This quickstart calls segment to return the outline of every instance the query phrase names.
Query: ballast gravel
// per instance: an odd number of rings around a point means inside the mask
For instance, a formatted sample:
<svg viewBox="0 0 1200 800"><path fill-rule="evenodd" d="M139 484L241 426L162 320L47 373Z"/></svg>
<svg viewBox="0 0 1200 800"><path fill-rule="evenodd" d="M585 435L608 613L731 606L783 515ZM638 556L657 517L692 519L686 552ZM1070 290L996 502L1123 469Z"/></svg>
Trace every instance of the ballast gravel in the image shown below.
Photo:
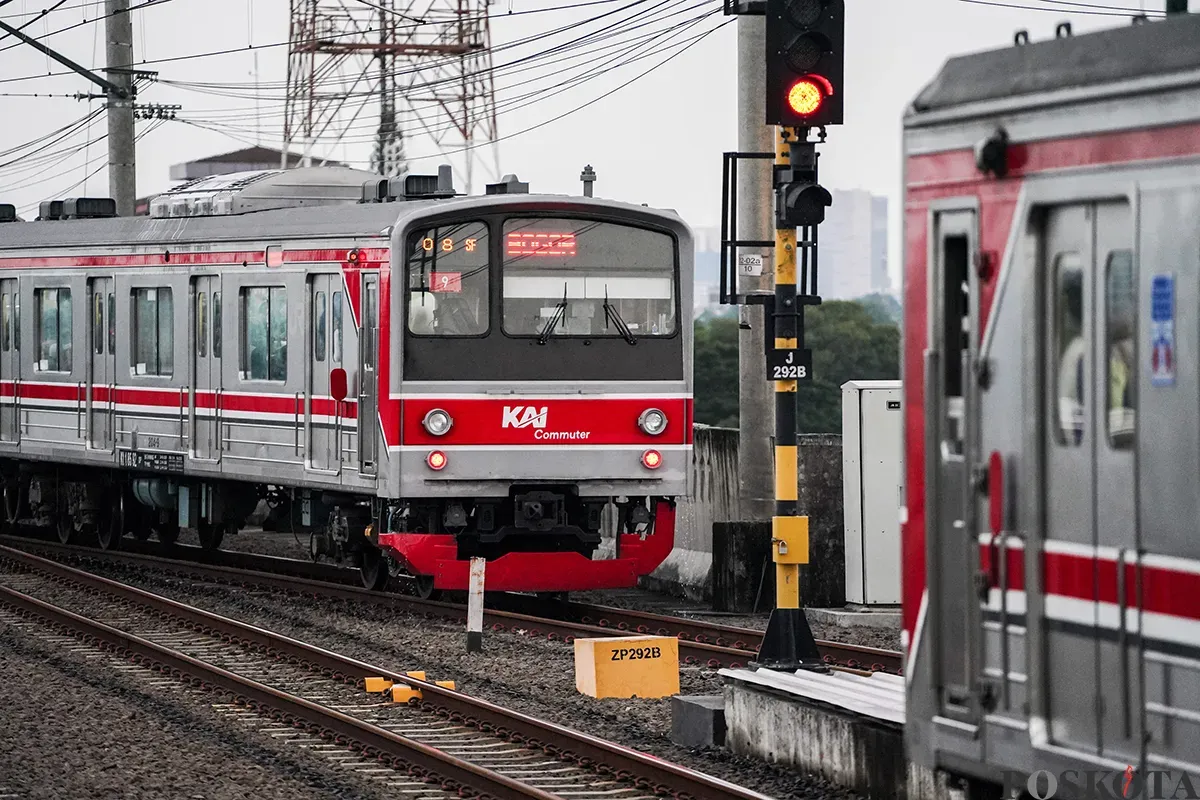
<svg viewBox="0 0 1200 800"><path fill-rule="evenodd" d="M219 713L213 704L224 701L219 696L186 689L169 679L155 680L119 669L113 657L82 645L58 644L12 623L12 616L0 621L0 795L13 800L112 800L285 800L370 800L397 796L385 787L329 765L327 761L258 732L260 725L238 722Z"/></svg>
<svg viewBox="0 0 1200 800"><path fill-rule="evenodd" d="M776 798L855 799L856 795L820 779L756 760L737 757L721 749L690 750L674 745L669 739L671 716L669 699L598 700L580 695L574 685L573 649L564 643L507 632L485 632L483 653L465 653L465 632L456 624L334 600L300 597L265 588L231 590L229 586L111 564L90 569L159 594L315 644L394 671L425 670L430 680L454 680L465 693L681 764ZM705 667L681 666L681 691L686 694L719 694L722 690L718 672ZM295 547L289 534L259 534L263 539L275 538L280 549L270 554L296 556L295 549L287 553L283 540ZM267 547L246 547L248 537L242 536L226 546L268 553Z"/></svg>

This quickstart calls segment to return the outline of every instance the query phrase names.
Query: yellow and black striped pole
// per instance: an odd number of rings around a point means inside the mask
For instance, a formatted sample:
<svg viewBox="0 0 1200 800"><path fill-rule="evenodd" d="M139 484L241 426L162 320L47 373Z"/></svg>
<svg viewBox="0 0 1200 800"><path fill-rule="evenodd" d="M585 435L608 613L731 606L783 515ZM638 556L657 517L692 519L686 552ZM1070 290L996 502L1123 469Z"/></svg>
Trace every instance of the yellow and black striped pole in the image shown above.
<svg viewBox="0 0 1200 800"><path fill-rule="evenodd" d="M798 515L797 392L798 380L776 380L775 385L775 490L776 508L772 523L772 550L776 571L776 607L782 609L800 609L799 567L809 561L808 519ZM799 347L797 335L797 237L795 228L777 226L775 234L775 349L796 351ZM790 144L797 136L794 128L781 128L776 144L776 164L785 167L790 166Z"/></svg>
<svg viewBox="0 0 1200 800"><path fill-rule="evenodd" d="M799 514L798 492L797 403L798 380L775 380L775 514L772 520L772 550L776 579L776 602L756 660L759 665L777 669L797 669L821 664L812 633L801 606L800 583L800 566L809 562L809 519ZM782 222L778 212L776 218L775 251L774 350L793 354L792 363L802 364L797 295L798 251L799 245L795 226ZM795 128L780 128L776 146L776 176L790 168L792 143L798 140ZM793 372L787 373L807 378L807 373ZM779 374L771 370L769 376Z"/></svg>

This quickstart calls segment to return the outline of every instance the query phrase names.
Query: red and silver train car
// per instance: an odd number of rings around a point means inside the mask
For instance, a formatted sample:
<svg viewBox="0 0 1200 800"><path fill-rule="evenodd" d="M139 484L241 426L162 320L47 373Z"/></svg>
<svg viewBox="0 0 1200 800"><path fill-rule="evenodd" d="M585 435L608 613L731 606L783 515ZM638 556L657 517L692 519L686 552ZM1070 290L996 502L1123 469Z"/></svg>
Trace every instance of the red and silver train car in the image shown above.
<svg viewBox="0 0 1200 800"><path fill-rule="evenodd" d="M1090 768L1143 777L1152 772L1200 773L1200 212L1200 17L1186 15L1075 37L1061 27L1055 39L953 58L912 103L905 120L904 345L906 493L903 523L903 602L910 757L969 781L974 788L998 787L1014 774L1051 771L1060 797L1086 794Z"/></svg>
<svg viewBox="0 0 1200 800"><path fill-rule="evenodd" d="M661 563L673 546L675 498L686 493L691 443L691 295L693 251L690 230L675 213L599 199L531 194L513 177L475 197L455 196L448 173L390 181L345 168L311 168L213 177L179 187L152 201L150 218L113 218L111 201L46 203L39 221L0 225L0 453L6 517L53 524L64 541L81 535L117 547L124 532L174 541L181 527L195 529L209 548L240 527L263 497L272 508L270 526L310 534L314 553L358 562L366 585L380 587L389 575L413 577L420 591L467 588L470 557L486 556L488 589L550 592L630 586ZM615 547L601 549L603 531L615 531Z"/></svg>

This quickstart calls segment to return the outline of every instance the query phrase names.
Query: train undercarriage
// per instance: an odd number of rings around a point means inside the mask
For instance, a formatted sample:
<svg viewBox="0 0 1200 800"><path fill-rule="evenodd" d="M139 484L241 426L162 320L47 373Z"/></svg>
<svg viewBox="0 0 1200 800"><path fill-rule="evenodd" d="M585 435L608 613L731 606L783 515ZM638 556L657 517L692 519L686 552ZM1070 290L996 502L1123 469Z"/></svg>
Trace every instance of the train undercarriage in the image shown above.
<svg viewBox="0 0 1200 800"><path fill-rule="evenodd" d="M532 591L544 596L563 597L571 590L632 586L666 557L674 543L674 502L667 498L639 497L581 498L573 485L514 485L506 497L404 501L232 481L216 481L12 460L0 462L3 523L8 527L28 525L50 531L61 543L119 549L125 536L173 545L184 528L194 530L204 550L218 550L227 536L245 529L266 506L261 529L308 537L310 558L358 568L364 587L378 591L393 582L423 598L467 589L470 559L482 556L487 562L487 588L496 591Z"/></svg>

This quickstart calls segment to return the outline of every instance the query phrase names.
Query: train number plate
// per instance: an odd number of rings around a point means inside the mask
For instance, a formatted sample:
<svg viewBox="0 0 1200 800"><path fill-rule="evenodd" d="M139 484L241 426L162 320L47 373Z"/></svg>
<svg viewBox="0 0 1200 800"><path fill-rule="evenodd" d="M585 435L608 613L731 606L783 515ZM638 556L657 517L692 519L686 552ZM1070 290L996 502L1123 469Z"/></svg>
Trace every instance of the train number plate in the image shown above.
<svg viewBox="0 0 1200 800"><path fill-rule="evenodd" d="M118 451L118 465L125 468L142 469L163 472L184 473L184 455L179 453L143 452L124 449Z"/></svg>
<svg viewBox="0 0 1200 800"><path fill-rule="evenodd" d="M807 382L812 380L812 355L811 350L789 349L790 350L773 349L767 351L767 360L768 364L767 377L768 381L789 381L794 380Z"/></svg>

